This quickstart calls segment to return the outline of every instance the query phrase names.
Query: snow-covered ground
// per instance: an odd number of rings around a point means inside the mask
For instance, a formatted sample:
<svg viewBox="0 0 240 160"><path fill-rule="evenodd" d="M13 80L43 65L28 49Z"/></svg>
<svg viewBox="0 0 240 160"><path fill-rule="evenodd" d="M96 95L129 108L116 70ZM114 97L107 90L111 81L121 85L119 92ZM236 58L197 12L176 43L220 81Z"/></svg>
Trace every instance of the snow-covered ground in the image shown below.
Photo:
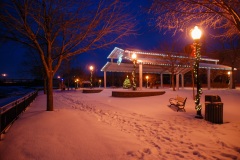
<svg viewBox="0 0 240 160"><path fill-rule="evenodd" d="M67 160L71 159L88 160L140 160L197 159L240 159L240 110L239 106L240 100L240 89L233 90L221 89L203 90L201 101L203 105L202 115L205 111L204 98L205 95L219 95L224 103L224 124L213 124L202 119L193 118L196 114L191 88L182 89L175 92L168 88L163 88L167 92L163 95L150 97L128 98L123 98L111 97L112 89L104 89L101 93L83 94L81 90L73 91L55 91L54 96L54 103L55 111L51 112L46 112L46 97L40 92L38 97L11 127L0 142L0 159L18 160L30 160L34 159L45 160ZM176 97L176 95L187 96L186 112L176 112L175 108L169 106L169 98Z"/></svg>

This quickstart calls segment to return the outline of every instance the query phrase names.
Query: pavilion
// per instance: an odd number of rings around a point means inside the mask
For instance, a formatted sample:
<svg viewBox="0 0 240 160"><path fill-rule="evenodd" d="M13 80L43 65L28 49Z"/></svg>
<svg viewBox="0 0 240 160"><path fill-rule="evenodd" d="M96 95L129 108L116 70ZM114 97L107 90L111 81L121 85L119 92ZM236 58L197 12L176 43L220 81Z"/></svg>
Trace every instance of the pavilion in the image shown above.
<svg viewBox="0 0 240 160"><path fill-rule="evenodd" d="M136 68L138 68L139 78L139 84L138 89L142 89L143 80L142 75L144 73L151 73L160 74L160 86L163 87L163 74L172 74L168 71L167 67L171 66L168 61L164 58L168 55L164 52L160 53L150 52L145 52L133 50L124 50L120 48L116 47L112 50L112 51L107 58L111 60L108 62L102 67L101 71L105 72L104 73L104 88L106 88L106 80L107 76L106 72L132 72L133 70L133 64L131 63L124 63L124 61L128 61L131 62L132 60L131 56L134 52L137 56L137 64ZM231 71L231 67L224 65L222 65L218 64L219 60L218 59L204 58L202 57L200 60L199 68L203 68L207 69L207 85L209 90L211 88L210 84L210 80L211 70L222 70ZM175 65L176 65L175 69L176 81L176 89L179 90L179 78L181 75L181 86L183 89L184 85L184 74L185 74L191 70L192 70L192 64L190 63L180 64L182 63L177 63L178 61L177 60ZM191 59L193 60L195 58L190 58L185 56L181 56L173 53L171 56L180 61L182 59ZM230 76L230 87L232 84L232 73Z"/></svg>

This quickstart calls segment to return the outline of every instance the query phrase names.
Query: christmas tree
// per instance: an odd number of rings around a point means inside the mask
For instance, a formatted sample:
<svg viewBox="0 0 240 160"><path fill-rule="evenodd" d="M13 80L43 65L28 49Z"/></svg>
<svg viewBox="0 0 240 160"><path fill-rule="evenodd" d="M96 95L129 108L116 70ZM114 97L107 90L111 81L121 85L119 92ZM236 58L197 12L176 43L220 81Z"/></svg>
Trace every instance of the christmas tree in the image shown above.
<svg viewBox="0 0 240 160"><path fill-rule="evenodd" d="M127 78L124 80L123 87L125 89L131 88L131 83L129 77L128 79L128 75Z"/></svg>

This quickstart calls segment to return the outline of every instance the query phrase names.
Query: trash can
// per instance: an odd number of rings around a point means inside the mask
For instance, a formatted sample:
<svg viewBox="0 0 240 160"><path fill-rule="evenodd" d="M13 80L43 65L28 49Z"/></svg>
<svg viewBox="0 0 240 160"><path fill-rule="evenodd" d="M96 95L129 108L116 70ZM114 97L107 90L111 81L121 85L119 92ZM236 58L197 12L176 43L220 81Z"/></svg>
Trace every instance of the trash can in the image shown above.
<svg viewBox="0 0 240 160"><path fill-rule="evenodd" d="M211 102L209 103L217 102L221 102L221 100L220 96L216 95L205 95L205 102Z"/></svg>
<svg viewBox="0 0 240 160"><path fill-rule="evenodd" d="M205 98L205 120L206 120L213 123L219 124L223 124L223 103L221 102L221 98L217 95L206 95Z"/></svg>

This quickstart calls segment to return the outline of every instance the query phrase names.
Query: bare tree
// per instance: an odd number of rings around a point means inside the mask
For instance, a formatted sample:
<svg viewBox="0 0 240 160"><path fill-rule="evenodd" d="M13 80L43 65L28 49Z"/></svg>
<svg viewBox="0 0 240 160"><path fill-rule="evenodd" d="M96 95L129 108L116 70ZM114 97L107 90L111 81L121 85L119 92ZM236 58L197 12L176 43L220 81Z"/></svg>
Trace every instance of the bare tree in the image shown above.
<svg viewBox="0 0 240 160"><path fill-rule="evenodd" d="M62 63L62 64L59 69L58 72L58 73L61 77L62 79L63 77L65 84L66 82L66 87L68 91L71 87L73 87L74 82L76 84L76 79L78 79L78 81L77 83L81 83L85 78L85 80L89 78L87 78L87 73L84 72L86 71L84 71L82 66L77 66L77 67L73 65L73 59L69 60L65 59Z"/></svg>
<svg viewBox="0 0 240 160"><path fill-rule="evenodd" d="M47 111L53 111L53 77L63 60L72 56L83 53L91 50L105 47L115 43L126 35L133 34L134 22L134 17L126 13L127 8L123 3L118 0L98 0L100 1L91 0L14 0L9 1L4 1L4 6L0 16L0 24L5 27L1 29L6 33L5 37L9 39L17 41L30 47L35 49L39 55L47 76Z"/></svg>
<svg viewBox="0 0 240 160"><path fill-rule="evenodd" d="M216 51L218 52L218 57L220 57L222 65L223 64L229 65L231 66L231 70L233 82L232 89L236 88L235 87L235 77L236 71L235 73L234 68L236 68L240 67L239 60L240 62L240 38L238 38L233 40L231 39L227 42L220 42L220 44L222 47L220 51Z"/></svg>
<svg viewBox="0 0 240 160"><path fill-rule="evenodd" d="M180 73L184 70L184 66L189 62L189 58L180 54L175 53L171 52L166 52L166 56L163 58L167 65L168 63L168 66L163 66L163 68L164 68L170 72L171 74L171 82L173 90L174 91L176 91L175 86L175 78L174 78L176 74ZM188 65L190 65L189 63Z"/></svg>
<svg viewBox="0 0 240 160"><path fill-rule="evenodd" d="M177 44L177 42L172 42L171 44L169 43L163 43L163 45L159 47L162 52L163 50L166 55L162 59L166 65L167 66L162 66L163 68L171 73L171 82L173 90L173 91L177 90L175 88L175 75L179 73L181 73L182 69L183 71L184 69L187 64L190 65L192 65L188 62L190 62L190 59L188 55L183 53L184 54L179 54L179 52L174 52L179 49L175 47L179 46Z"/></svg>
<svg viewBox="0 0 240 160"><path fill-rule="evenodd" d="M173 30L175 35L178 32L184 32L189 33L190 29L195 25L199 25L202 28L208 28L214 30L209 31L213 37L220 37L224 38L229 37L234 38L232 37L240 36L240 1L238 0L180 0L182 1L176 0L154 0L149 12L157 16L153 21L156 21L156 25L159 29L164 30L164 29L169 30Z"/></svg>
<svg viewBox="0 0 240 160"><path fill-rule="evenodd" d="M44 82L44 88L43 90L45 95L47 92L47 85L46 81L47 79L44 68L41 62L41 59L39 59L39 55L35 53L37 51L30 48L26 53L24 53L25 58L22 64L24 67L23 74L25 74L29 75L34 78L38 79L42 79Z"/></svg>
<svg viewBox="0 0 240 160"><path fill-rule="evenodd" d="M240 60L240 37L235 39L230 39L227 41L221 41L223 40L216 41L218 48L211 52L211 57L220 59L219 60L219 63L222 64L231 66L232 79L233 81L232 86L229 86L233 89L235 88L236 70L235 72L234 68L239 68L240 66L239 62Z"/></svg>

